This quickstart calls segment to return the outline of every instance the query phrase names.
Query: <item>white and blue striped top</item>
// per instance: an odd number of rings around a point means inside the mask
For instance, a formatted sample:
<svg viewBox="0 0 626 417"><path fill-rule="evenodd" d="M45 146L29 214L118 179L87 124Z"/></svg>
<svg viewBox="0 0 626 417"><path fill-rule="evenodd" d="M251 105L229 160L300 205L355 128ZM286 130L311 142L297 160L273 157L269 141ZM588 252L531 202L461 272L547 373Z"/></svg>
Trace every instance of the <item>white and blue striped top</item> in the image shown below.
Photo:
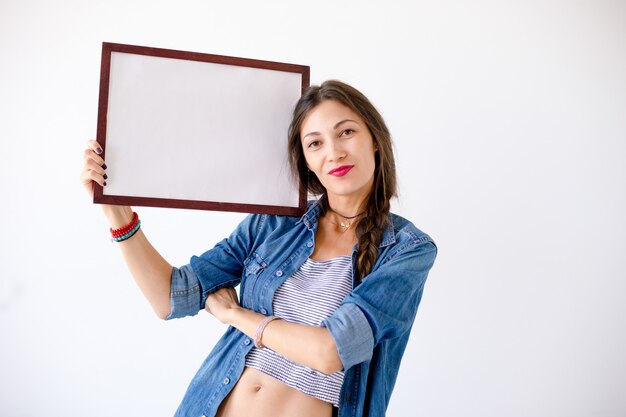
<svg viewBox="0 0 626 417"><path fill-rule="evenodd" d="M352 290L352 262L350 256L342 256L324 261L316 261L308 258L302 266L277 289L273 301L274 315L283 320L319 327L324 319L331 316L337 309L342 301ZM338 406L340 392L343 381L344 373L341 371L328 375L293 362L267 348L259 349L255 347L247 355L245 365L263 372L304 393Z"/></svg>

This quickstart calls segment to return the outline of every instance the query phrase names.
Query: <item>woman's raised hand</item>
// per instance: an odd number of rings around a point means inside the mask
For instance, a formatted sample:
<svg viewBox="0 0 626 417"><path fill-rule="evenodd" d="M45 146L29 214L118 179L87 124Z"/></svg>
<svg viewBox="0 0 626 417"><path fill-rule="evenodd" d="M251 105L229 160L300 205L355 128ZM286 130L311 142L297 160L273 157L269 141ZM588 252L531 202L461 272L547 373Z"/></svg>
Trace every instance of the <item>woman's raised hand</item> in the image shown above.
<svg viewBox="0 0 626 417"><path fill-rule="evenodd" d="M136 282L158 316L164 319L170 314L170 286L172 271L172 266L154 249L140 228L132 237L117 244L120 249L127 265ZM105 187L107 178L105 160L100 156L103 151L101 146L96 140L89 140L84 151L84 163L80 176L80 181L92 198L94 183ZM111 228L116 229L129 224L133 218L133 210L130 206L110 204L99 204L108 220Z"/></svg>
<svg viewBox="0 0 626 417"><path fill-rule="evenodd" d="M87 141L87 147L84 152L84 164L80 176L80 180L87 191L89 196L93 198L93 182L97 183L102 186L106 186L106 180L108 177L105 172L106 168L106 165L103 158L98 155L102 153L102 148L98 142L94 140Z"/></svg>

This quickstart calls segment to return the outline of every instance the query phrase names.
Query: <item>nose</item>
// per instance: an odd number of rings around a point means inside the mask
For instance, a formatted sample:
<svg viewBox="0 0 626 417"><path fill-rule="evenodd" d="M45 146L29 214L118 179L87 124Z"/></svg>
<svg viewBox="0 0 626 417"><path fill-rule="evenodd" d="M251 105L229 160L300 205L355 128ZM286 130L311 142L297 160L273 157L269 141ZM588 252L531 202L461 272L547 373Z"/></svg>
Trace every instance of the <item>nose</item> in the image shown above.
<svg viewBox="0 0 626 417"><path fill-rule="evenodd" d="M329 148L328 146L329 151L328 158L329 162L336 162L341 160L345 158L346 157L346 153L344 149L336 142L335 141L331 141Z"/></svg>

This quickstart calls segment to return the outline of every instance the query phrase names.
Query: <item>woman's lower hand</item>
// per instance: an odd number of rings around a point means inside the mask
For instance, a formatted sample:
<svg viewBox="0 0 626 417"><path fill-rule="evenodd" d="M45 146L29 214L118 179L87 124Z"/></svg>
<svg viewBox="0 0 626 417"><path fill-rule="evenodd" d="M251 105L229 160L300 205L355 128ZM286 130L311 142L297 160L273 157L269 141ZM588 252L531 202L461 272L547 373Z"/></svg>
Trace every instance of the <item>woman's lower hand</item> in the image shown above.
<svg viewBox="0 0 626 417"><path fill-rule="evenodd" d="M207 298L205 305L205 309L214 316L221 322L225 324L229 324L229 313L230 313L241 307L238 301L237 293L233 287L227 287L210 294Z"/></svg>

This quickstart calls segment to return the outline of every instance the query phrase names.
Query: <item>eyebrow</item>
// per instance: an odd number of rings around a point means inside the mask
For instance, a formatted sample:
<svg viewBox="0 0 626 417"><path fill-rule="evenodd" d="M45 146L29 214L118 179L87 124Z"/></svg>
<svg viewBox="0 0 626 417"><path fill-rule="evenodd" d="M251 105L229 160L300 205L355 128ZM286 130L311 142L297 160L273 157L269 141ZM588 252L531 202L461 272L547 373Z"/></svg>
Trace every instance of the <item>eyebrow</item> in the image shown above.
<svg viewBox="0 0 626 417"><path fill-rule="evenodd" d="M350 119L345 119L338 122L333 126L333 130L336 130L338 127L347 122L353 122L357 124L358 124L358 122L354 120ZM302 139L303 141L307 136L314 135L319 135L320 133L321 132L313 131L315 132L310 132L303 136Z"/></svg>

